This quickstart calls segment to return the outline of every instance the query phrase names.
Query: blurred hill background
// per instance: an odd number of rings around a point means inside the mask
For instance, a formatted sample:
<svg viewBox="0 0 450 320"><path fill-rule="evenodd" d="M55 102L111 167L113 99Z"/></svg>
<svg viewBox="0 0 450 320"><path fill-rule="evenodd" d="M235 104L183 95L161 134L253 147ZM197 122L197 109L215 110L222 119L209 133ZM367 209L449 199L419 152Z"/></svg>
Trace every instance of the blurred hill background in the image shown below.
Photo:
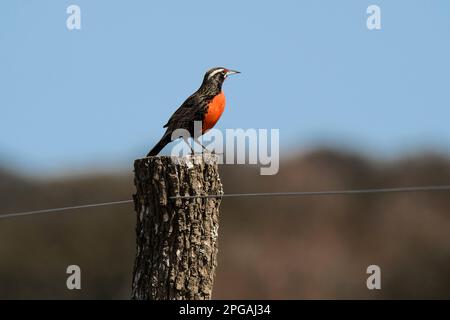
<svg viewBox="0 0 450 320"><path fill-rule="evenodd" d="M219 259L214 294L215 299L300 298L450 298L450 198L448 192L345 196L224 199L221 208ZM134 234L135 214L131 205L114 206L73 211L62 214L49 214L0 220L0 298L74 298L129 299L131 290L131 275L135 250ZM443 155L427 153L386 161L373 161L351 152L340 152L329 149L319 149L292 156L282 162L279 174L274 176L260 176L257 167L222 165L221 172L225 192L312 191L316 190L449 184L450 178L450 159ZM131 169L127 172L46 179L20 176L4 168L0 172L0 213L127 199L134 191ZM380 265L382 272L382 291L369 291L366 287L366 267L372 264ZM82 291L66 290L66 266L76 264L82 268Z"/></svg>

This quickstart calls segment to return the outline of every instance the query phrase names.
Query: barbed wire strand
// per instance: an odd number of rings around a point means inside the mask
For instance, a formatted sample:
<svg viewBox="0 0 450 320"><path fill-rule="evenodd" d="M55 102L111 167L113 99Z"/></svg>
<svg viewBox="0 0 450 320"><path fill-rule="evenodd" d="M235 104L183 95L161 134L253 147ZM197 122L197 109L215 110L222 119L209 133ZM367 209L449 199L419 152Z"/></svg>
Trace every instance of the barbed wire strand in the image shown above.
<svg viewBox="0 0 450 320"><path fill-rule="evenodd" d="M65 207L38 210L12 213L0 215L0 219L5 218L9 218L23 216L38 214L50 213L81 209L98 207L116 205L130 203L134 201L132 200L123 200L121 201L116 201L100 203L81 205Z"/></svg>
<svg viewBox="0 0 450 320"><path fill-rule="evenodd" d="M269 197L278 196L318 196L341 195L354 195L361 194L380 193L419 192L442 191L450 190L450 185L443 185L439 186L432 186L414 187L392 188L365 189L345 190L320 191L304 192L301 191L297 192L279 192L257 193L237 193L233 194L211 195L193 195L183 196L179 195L170 197L171 199L175 199L179 198L184 199L200 198L237 197L260 197L271 196Z"/></svg>
<svg viewBox="0 0 450 320"><path fill-rule="evenodd" d="M183 196L179 195L170 197L170 199L182 199L205 198L216 198L239 197L266 197L289 196L320 196L343 195L356 195L382 193L396 193L419 192L450 191L450 185L437 185L435 186L403 187L395 188L382 188L364 189L342 190L316 191L304 192L305 191L291 192L278 192L256 193L236 193L226 194L204 195L187 195ZM122 200L120 201L115 201L91 204L64 207L29 211L10 213L0 215L0 219L32 215L39 214L60 212L81 209L99 207L132 203L134 200Z"/></svg>

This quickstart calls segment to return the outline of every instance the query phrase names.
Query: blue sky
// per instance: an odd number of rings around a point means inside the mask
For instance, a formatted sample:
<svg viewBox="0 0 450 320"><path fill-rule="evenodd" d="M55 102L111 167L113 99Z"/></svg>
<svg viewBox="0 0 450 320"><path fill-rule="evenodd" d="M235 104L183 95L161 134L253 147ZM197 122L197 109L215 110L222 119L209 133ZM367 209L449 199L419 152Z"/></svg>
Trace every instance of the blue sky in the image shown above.
<svg viewBox="0 0 450 320"><path fill-rule="evenodd" d="M279 128L283 154L322 144L346 146L379 156L390 156L430 147L448 153L450 144L450 2L445 0L398 1L311 1L105 1L8 0L0 2L0 164L28 172L54 172L99 166L110 167L129 165L132 159L145 155L163 132L162 126L173 111L199 86L205 70L213 66L224 66L242 71L241 75L228 79L224 87L227 97L227 110L218 124L218 128ZM366 8L371 4L380 5L382 18L382 30L370 31L366 28ZM66 27L66 9L72 3L81 7L81 30L69 31Z"/></svg>

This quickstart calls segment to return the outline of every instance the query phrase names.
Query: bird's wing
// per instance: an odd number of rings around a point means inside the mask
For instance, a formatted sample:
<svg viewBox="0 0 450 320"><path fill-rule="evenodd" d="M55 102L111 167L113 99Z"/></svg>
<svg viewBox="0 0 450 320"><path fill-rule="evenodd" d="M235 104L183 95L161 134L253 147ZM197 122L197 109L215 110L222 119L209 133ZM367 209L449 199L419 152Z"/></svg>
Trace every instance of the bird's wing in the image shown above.
<svg viewBox="0 0 450 320"><path fill-rule="evenodd" d="M174 130L178 128L183 128L187 129L191 126L194 121L200 121L203 119L205 102L200 99L199 96L194 94L189 97L174 113L170 118L164 127L168 127L169 129Z"/></svg>

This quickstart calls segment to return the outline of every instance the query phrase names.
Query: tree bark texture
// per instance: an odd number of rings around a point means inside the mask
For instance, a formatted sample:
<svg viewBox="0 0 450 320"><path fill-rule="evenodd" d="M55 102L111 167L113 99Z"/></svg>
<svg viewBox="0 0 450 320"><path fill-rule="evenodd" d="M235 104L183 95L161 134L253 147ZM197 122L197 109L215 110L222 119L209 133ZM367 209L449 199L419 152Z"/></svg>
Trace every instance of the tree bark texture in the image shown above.
<svg viewBox="0 0 450 320"><path fill-rule="evenodd" d="M187 157L150 157L136 160L134 164L136 193L133 198L137 215L136 239L136 255L133 273L132 298L141 300L154 299L180 299L199 300L211 298L215 269L217 265L219 213L220 198L198 198L184 199L171 197L179 195L210 195L223 193L222 186L218 172L217 157L213 155L195 155Z"/></svg>

